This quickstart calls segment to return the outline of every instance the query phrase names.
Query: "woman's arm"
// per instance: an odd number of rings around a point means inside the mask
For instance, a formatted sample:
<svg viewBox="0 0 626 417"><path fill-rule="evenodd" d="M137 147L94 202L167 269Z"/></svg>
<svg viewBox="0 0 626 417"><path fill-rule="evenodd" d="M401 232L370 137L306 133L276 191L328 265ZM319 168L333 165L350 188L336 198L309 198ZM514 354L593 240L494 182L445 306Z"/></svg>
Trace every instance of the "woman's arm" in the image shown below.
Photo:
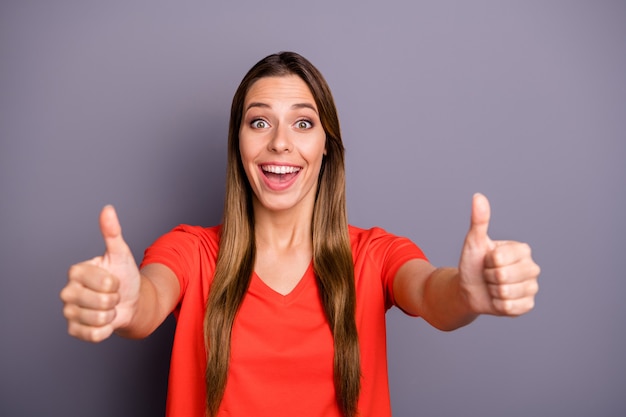
<svg viewBox="0 0 626 417"><path fill-rule="evenodd" d="M436 268L424 260L415 259L406 263L398 270L394 282L394 295L397 305L409 314L421 317L435 327L441 330L453 330L470 323L476 318L477 314L473 312L463 296L459 285L458 272L457 268Z"/></svg>
<svg viewBox="0 0 626 417"><path fill-rule="evenodd" d="M534 298L538 290L537 278L540 272L539 266L533 261L530 248L527 244L513 241L492 241L487 234L490 213L489 202L483 195L477 194L473 199L471 225L464 243L458 268L436 268L423 260L413 260L406 263L398 270L394 282L394 296L398 305L410 314L419 315L434 326L443 330L452 330L470 323L478 314L488 314L504 316L517 316L530 311L534 306Z"/></svg>
<svg viewBox="0 0 626 417"><path fill-rule="evenodd" d="M120 327L116 328L115 333L126 338L143 338L148 336L161 324L174 308L180 293L180 287L179 282L173 271L165 265L156 263L147 265L141 269L141 277L140 294L131 319L129 323Z"/></svg>
<svg viewBox="0 0 626 417"><path fill-rule="evenodd" d="M146 337L160 325L173 308L180 294L180 288L176 276L168 267L158 264L151 264L139 270L131 252L122 236L121 229L115 210L110 206L105 206L100 215L100 226L106 248L104 255L72 266L68 272L68 282L59 295L64 303L64 315L68 321L68 333L82 340L97 342L104 340L115 332L125 337L138 338Z"/></svg>

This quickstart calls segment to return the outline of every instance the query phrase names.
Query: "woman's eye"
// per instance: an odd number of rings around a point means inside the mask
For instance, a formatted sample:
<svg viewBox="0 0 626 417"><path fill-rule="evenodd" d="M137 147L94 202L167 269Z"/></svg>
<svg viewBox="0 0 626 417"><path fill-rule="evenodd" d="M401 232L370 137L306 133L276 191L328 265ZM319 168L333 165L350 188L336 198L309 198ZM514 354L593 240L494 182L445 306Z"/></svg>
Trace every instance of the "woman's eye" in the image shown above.
<svg viewBox="0 0 626 417"><path fill-rule="evenodd" d="M252 121L251 125L253 128L262 129L267 128L268 126L267 122L261 119L257 119L257 120Z"/></svg>
<svg viewBox="0 0 626 417"><path fill-rule="evenodd" d="M309 129L313 126L311 122L307 120L300 120L296 122L296 127L299 129Z"/></svg>

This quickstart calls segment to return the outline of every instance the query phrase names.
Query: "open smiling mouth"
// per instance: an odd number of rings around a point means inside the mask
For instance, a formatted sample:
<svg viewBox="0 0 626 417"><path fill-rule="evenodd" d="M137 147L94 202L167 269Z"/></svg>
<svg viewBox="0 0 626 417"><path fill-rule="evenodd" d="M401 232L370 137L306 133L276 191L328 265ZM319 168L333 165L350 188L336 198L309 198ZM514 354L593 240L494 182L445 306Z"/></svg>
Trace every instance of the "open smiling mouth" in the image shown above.
<svg viewBox="0 0 626 417"><path fill-rule="evenodd" d="M299 173L301 171L301 167L293 166L288 166L280 165L282 166L272 165L262 165L261 168L262 172L269 181L274 182L283 183L288 182L295 178Z"/></svg>

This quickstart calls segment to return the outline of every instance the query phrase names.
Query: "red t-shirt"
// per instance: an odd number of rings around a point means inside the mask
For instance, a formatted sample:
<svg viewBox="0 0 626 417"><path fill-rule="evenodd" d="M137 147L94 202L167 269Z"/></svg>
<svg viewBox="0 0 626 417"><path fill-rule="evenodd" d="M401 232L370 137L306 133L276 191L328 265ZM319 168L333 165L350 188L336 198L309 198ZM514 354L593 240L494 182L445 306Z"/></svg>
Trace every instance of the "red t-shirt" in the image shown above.
<svg viewBox="0 0 626 417"><path fill-rule="evenodd" d="M336 403L333 379L333 339L323 312L312 265L311 265L293 291L284 296L271 289L255 273L233 326L231 352L226 391L217 417L291 417L296 416L341 417ZM167 417L203 417L205 409L205 379L206 355L204 346L203 325L205 307L217 257L219 227L206 228L182 225L164 235L146 250L142 265L158 262L169 267L180 281L181 293L179 302L174 312L177 321L170 368L167 408ZM356 318L361 354L362 387L358 405L360 417L391 417L387 370L385 313L394 303L392 287L395 273L408 259L425 258L421 250L408 239L392 235L379 228L367 230L349 227L354 262L357 303Z"/></svg>

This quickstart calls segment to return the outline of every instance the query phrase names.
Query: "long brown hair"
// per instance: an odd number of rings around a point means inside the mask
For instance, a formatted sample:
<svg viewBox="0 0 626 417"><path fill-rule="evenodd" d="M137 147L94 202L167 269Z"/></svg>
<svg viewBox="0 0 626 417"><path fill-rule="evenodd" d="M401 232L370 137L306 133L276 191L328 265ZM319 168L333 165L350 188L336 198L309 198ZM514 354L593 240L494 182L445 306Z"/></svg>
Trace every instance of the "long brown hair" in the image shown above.
<svg viewBox="0 0 626 417"><path fill-rule="evenodd" d="M294 75L299 76L308 86L315 100L326 136L326 152L319 175L317 192L312 221L313 265L324 311L334 338L334 383L338 405L345 417L354 417L357 413L357 405L360 389L360 352L355 317L356 300L353 263L348 231L346 211L344 155L338 116L331 92L321 73L305 58L291 51L268 56L251 68L238 87L232 102L228 141L228 156L224 213L216 270L210 290L205 317L205 341L208 354L206 376L207 412L212 416L216 415L225 391L230 352L232 327L237 312L247 291L255 260L255 237L252 207L252 192L242 164L239 146L239 132L246 94L254 82L263 77Z"/></svg>

